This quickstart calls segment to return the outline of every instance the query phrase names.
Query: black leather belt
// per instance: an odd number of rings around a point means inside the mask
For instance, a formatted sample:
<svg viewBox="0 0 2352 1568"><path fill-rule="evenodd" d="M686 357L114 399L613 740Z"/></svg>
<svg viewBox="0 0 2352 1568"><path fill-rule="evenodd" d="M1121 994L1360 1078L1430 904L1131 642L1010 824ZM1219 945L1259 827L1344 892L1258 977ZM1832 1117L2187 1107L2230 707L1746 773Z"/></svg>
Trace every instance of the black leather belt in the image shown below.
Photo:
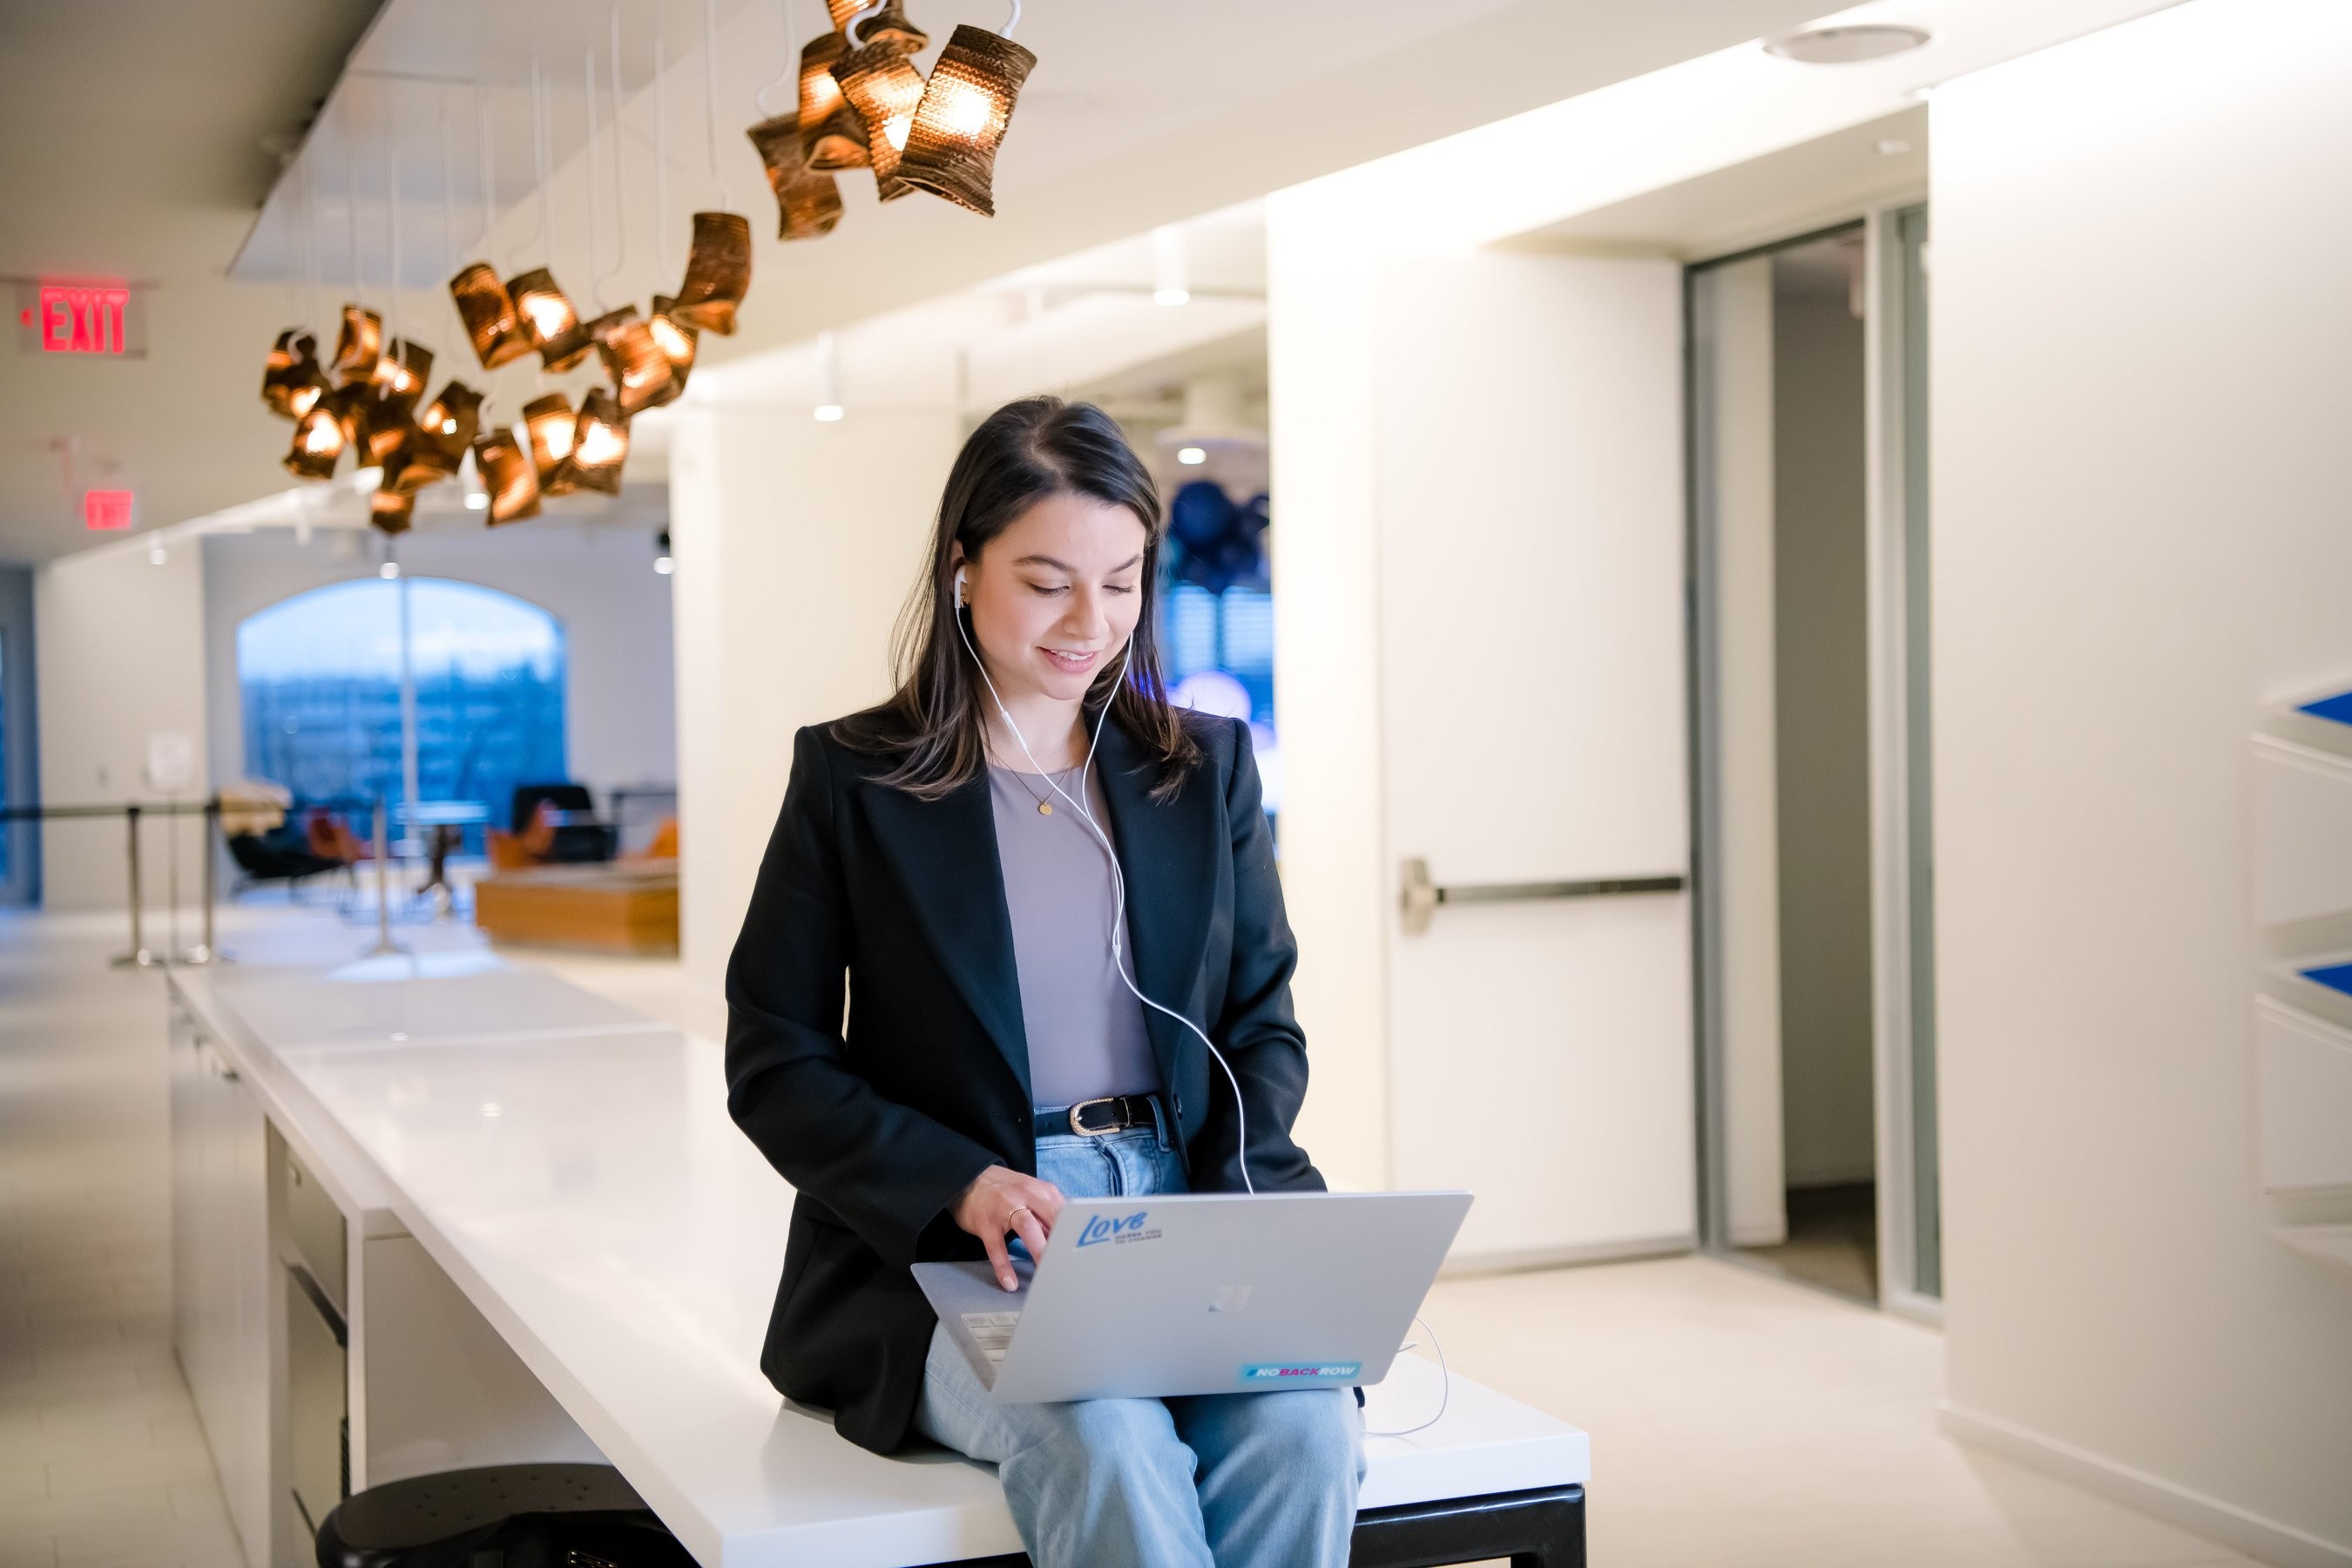
<svg viewBox="0 0 2352 1568"><path fill-rule="evenodd" d="M1034 1113L1034 1135L1037 1137L1078 1135L1098 1136L1139 1127L1158 1130L1160 1124L1154 1095L1119 1095L1087 1100L1069 1107L1036 1110Z"/></svg>

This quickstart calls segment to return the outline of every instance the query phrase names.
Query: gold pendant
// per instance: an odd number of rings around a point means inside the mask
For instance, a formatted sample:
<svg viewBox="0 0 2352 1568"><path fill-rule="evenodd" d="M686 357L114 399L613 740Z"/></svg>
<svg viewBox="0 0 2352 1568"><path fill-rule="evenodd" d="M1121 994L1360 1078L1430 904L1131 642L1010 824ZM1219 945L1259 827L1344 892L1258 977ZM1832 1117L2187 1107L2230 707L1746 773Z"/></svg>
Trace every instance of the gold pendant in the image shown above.
<svg viewBox="0 0 2352 1568"><path fill-rule="evenodd" d="M1040 801L1038 805L1039 815L1050 816L1053 813L1053 808L1049 801Z"/></svg>

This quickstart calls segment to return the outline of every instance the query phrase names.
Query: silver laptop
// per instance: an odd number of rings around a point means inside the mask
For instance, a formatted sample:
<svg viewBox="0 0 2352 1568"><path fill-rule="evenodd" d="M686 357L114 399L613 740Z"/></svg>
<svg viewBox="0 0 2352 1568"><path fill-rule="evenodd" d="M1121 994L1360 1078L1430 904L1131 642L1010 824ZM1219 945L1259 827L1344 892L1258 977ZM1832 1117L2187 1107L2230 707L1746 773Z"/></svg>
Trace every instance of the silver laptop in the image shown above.
<svg viewBox="0 0 2352 1568"><path fill-rule="evenodd" d="M1473 1200L1467 1192L1352 1194L1197 1194L1070 1200L1060 1214L1042 1260L1014 1263L1022 1289L1004 1292L986 1262L916 1263L914 1276L984 1387L1005 1403L1180 1395L1376 1384L1383 1379Z"/></svg>

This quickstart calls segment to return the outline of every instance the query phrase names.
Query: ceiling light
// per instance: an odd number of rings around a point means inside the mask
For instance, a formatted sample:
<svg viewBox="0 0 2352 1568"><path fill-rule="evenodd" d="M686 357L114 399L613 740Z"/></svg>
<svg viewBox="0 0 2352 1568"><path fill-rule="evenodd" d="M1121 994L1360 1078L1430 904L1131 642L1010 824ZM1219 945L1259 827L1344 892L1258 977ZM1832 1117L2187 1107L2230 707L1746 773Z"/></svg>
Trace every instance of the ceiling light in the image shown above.
<svg viewBox="0 0 2352 1568"><path fill-rule="evenodd" d="M298 479L320 480L331 478L348 443L348 437L337 411L331 402L321 398L298 420L292 443L282 463Z"/></svg>
<svg viewBox="0 0 2352 1568"><path fill-rule="evenodd" d="M506 285L527 337L541 354L544 369L559 374L576 367L592 353L593 344L583 330L576 308L555 282L547 268L531 269L512 279Z"/></svg>
<svg viewBox="0 0 2352 1568"><path fill-rule="evenodd" d="M928 47L929 36L910 22L903 9L903 0L888 0L866 23L857 28L852 41L855 45L880 45L894 47L901 54L911 55ZM828 14L835 30L847 37L850 24L863 12L872 9L869 0L826 0Z"/></svg>
<svg viewBox="0 0 2352 1568"><path fill-rule="evenodd" d="M735 327L735 311L748 292L751 269L751 241L748 218L735 213L707 211L693 216L693 236L686 271L669 312L673 318L698 329L731 336Z"/></svg>
<svg viewBox="0 0 2352 1568"><path fill-rule="evenodd" d="M337 383L345 385L366 382L373 374L383 344L382 319L374 312L352 303L342 307L337 347L330 370Z"/></svg>
<svg viewBox="0 0 2352 1568"><path fill-rule="evenodd" d="M615 496L621 489L622 471L630 447L627 422L615 400L601 388L587 393L579 413L572 451L563 471L576 488Z"/></svg>
<svg viewBox="0 0 2352 1568"><path fill-rule="evenodd" d="M935 66L915 113L898 173L904 182L992 217L992 167L1019 91L1037 60L1033 52L1003 37L969 25L958 25Z"/></svg>
<svg viewBox="0 0 2352 1568"><path fill-rule="evenodd" d="M1873 61L1921 47L1933 37L1926 28L1885 23L1812 27L1766 41L1766 51L1790 60L1815 64L1845 64Z"/></svg>
<svg viewBox="0 0 2352 1568"><path fill-rule="evenodd" d="M625 417L646 409L673 400L681 389L668 358L645 321L637 319L635 306L627 306L593 324L593 333L611 376L617 403Z"/></svg>
<svg viewBox="0 0 2352 1568"><path fill-rule="evenodd" d="M524 426L541 493L550 498L566 493L573 487L563 469L572 449L577 419L567 396L558 391L531 401L522 408Z"/></svg>
<svg viewBox="0 0 2352 1568"><path fill-rule="evenodd" d="M370 521L384 533L393 534L405 531L412 526L415 498L413 493L380 489L370 493ZM396 565L393 574L398 574Z"/></svg>
<svg viewBox="0 0 2352 1568"><path fill-rule="evenodd" d="M533 346L509 290L488 263L477 262L467 267L452 279L448 286L480 365L486 370L494 370L530 353Z"/></svg>
<svg viewBox="0 0 2352 1568"><path fill-rule="evenodd" d="M813 411L814 416L817 421L826 423L838 422L845 417L845 410L841 405L830 403L817 405Z"/></svg>
<svg viewBox="0 0 2352 1568"><path fill-rule="evenodd" d="M1912 149L1912 143L1906 140L1896 138L1885 138L1875 142L1875 149L1880 154L1892 156L1908 153Z"/></svg>
<svg viewBox="0 0 2352 1568"><path fill-rule="evenodd" d="M674 573L674 561L669 555L663 555L656 558L654 567L656 574L667 576Z"/></svg>
<svg viewBox="0 0 2352 1568"><path fill-rule="evenodd" d="M674 568L669 531L666 527L657 533L656 542L656 554L653 567L657 574L666 576L673 574Z"/></svg>
<svg viewBox="0 0 2352 1568"><path fill-rule="evenodd" d="M812 415L820 423L840 422L845 413L840 390L839 360L837 340L831 331L819 331L816 342L818 396Z"/></svg>
<svg viewBox="0 0 2352 1568"><path fill-rule="evenodd" d="M912 188L898 178L898 171L925 87L924 79L902 52L887 42L872 42L856 47L834 65L832 71L853 109L858 113L866 130L868 152L880 199L889 201L906 194Z"/></svg>
<svg viewBox="0 0 2352 1568"><path fill-rule="evenodd" d="M1189 303L1192 296L1189 289L1187 251L1183 231L1173 226L1163 226L1153 230L1151 235L1154 277L1153 303L1164 307L1180 307Z"/></svg>
<svg viewBox="0 0 2352 1568"><path fill-rule="evenodd" d="M1205 464L1208 455L1204 447L1197 446L1188 446L1180 448L1176 455L1179 463L1187 466L1198 466Z"/></svg>
<svg viewBox="0 0 2352 1568"><path fill-rule="evenodd" d="M831 171L867 167L869 160L864 122L848 105L830 68L847 52L847 43L838 32L824 33L811 40L803 49L800 68L800 99L798 115L808 167L816 171Z"/></svg>
<svg viewBox="0 0 2352 1568"><path fill-rule="evenodd" d="M158 542L151 546L148 556L149 561L152 565L161 566L166 563L168 557L165 547Z"/></svg>
<svg viewBox="0 0 2352 1568"><path fill-rule="evenodd" d="M394 340L378 359L368 383L378 395L379 404L392 405L404 416L412 410L428 381L435 357L432 351L410 339Z"/></svg>
<svg viewBox="0 0 2352 1568"><path fill-rule="evenodd" d="M457 475L478 426L481 395L452 379L383 458L385 466L384 487L410 493Z"/></svg>
<svg viewBox="0 0 2352 1568"><path fill-rule="evenodd" d="M487 509L490 503L490 499L487 491L479 490L469 490L465 497L465 505L467 510L479 510Z"/></svg>
<svg viewBox="0 0 2352 1568"><path fill-rule="evenodd" d="M510 430L499 428L483 434L474 448L475 467L488 491L483 499L488 509L491 526L538 515L541 492L540 473L531 455L526 453ZM568 453L570 435L567 424L565 440Z"/></svg>
<svg viewBox="0 0 2352 1568"><path fill-rule="evenodd" d="M773 117L749 128L745 133L759 153L780 210L779 239L791 240L817 237L833 230L843 215L843 205L834 175L810 168L796 112Z"/></svg>
<svg viewBox="0 0 2352 1568"><path fill-rule="evenodd" d="M395 580L401 575L401 569L397 563L388 561L379 564L378 573L379 577L385 580Z"/></svg>
<svg viewBox="0 0 2352 1568"><path fill-rule="evenodd" d="M266 407L282 418L299 420L327 389L316 356L316 339L298 327L280 332L267 358L261 395Z"/></svg>

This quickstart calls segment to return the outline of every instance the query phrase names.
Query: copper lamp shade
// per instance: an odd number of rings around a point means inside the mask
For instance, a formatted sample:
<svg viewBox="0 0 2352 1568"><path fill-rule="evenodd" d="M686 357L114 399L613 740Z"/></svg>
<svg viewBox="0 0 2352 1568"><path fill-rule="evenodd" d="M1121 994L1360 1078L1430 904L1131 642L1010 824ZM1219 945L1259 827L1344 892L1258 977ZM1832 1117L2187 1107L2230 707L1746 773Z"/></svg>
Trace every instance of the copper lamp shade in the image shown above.
<svg viewBox="0 0 2352 1568"><path fill-rule="evenodd" d="M370 521L386 534L395 534L410 530L415 503L414 493L380 489L369 495Z"/></svg>
<svg viewBox="0 0 2352 1568"><path fill-rule="evenodd" d="M799 120L808 167L821 172L866 167L869 161L864 123L844 96L830 68L847 53L847 42L838 32L827 32L811 40L801 52Z"/></svg>
<svg viewBox="0 0 2352 1568"><path fill-rule="evenodd" d="M529 342L541 354L545 370L561 374L575 367L585 360L594 346L583 330L576 309L554 280L549 269L542 268L522 273L508 282L507 289Z"/></svg>
<svg viewBox="0 0 2352 1568"><path fill-rule="evenodd" d="M572 448L576 428L576 417L568 398L560 392L548 394L524 405L523 421L541 493L550 498L566 493L573 487L564 470Z"/></svg>
<svg viewBox="0 0 2352 1568"><path fill-rule="evenodd" d="M911 23L903 10L903 0L888 0L882 11L857 28L853 43L886 45L907 56L919 52L929 44L929 35ZM826 0L829 16L836 32L845 32L857 14L867 7L861 0Z"/></svg>
<svg viewBox="0 0 2352 1568"><path fill-rule="evenodd" d="M288 471L299 479L322 480L331 478L348 443L348 437L337 412L326 397L320 398L297 421L293 441L283 463Z"/></svg>
<svg viewBox="0 0 2352 1568"><path fill-rule="evenodd" d="M581 408L570 457L564 464L564 476L577 488L614 496L620 492L623 468L630 446L627 422L616 401L600 388L588 393Z"/></svg>
<svg viewBox="0 0 2352 1568"><path fill-rule="evenodd" d="M674 319L698 329L730 336L734 331L736 309L748 292L751 270L751 244L749 220L741 215L724 212L698 212L694 215L693 237L685 274L670 312Z"/></svg>
<svg viewBox="0 0 2352 1568"><path fill-rule="evenodd" d="M1026 47L984 29L959 24L935 66L916 112L897 174L907 184L938 195L982 216L993 216L992 170L1019 90L1037 59Z"/></svg>
<svg viewBox="0 0 2352 1568"><path fill-rule="evenodd" d="M910 188L898 177L898 171L925 87L924 79L902 52L878 41L853 49L831 68L846 99L862 119L868 133L868 153L881 198L887 201L906 194Z"/></svg>
<svg viewBox="0 0 2352 1568"><path fill-rule="evenodd" d="M312 335L298 328L280 332L267 358L261 399L271 413L290 420L299 420L328 388L315 357L316 341Z"/></svg>
<svg viewBox="0 0 2352 1568"><path fill-rule="evenodd" d="M696 358L698 347L698 331L692 326L677 320L671 314L675 301L668 297L656 296L651 300L653 313L647 324L654 340L667 360L681 391Z"/></svg>
<svg viewBox="0 0 2352 1568"><path fill-rule="evenodd" d="M378 358L369 383L382 401L396 407L404 416L423 395L435 358L432 351L410 339L394 340Z"/></svg>
<svg viewBox="0 0 2352 1568"><path fill-rule="evenodd" d="M809 167L796 112L767 119L745 132L760 155L780 210L779 238L788 240L818 237L830 231L839 223L844 208L834 175Z"/></svg>
<svg viewBox="0 0 2352 1568"><path fill-rule="evenodd" d="M633 306L615 314L624 318L597 335L597 343L612 379L615 398L624 417L672 400L683 390L667 356L646 321L638 320Z"/></svg>
<svg viewBox="0 0 2352 1568"><path fill-rule="evenodd" d="M452 279L448 286L478 361L484 370L494 370L530 352L533 345L521 322L511 296L488 264L478 262L467 267Z"/></svg>
<svg viewBox="0 0 2352 1568"><path fill-rule="evenodd" d="M501 428L485 433L473 447L477 469L489 498L488 521L493 526L539 515L540 479L536 466L509 430Z"/></svg>
<svg viewBox="0 0 2352 1568"><path fill-rule="evenodd" d="M383 323L377 313L349 303L342 310L337 346L330 372L340 385L366 382L373 374L383 345Z"/></svg>
<svg viewBox="0 0 2352 1568"><path fill-rule="evenodd" d="M478 427L481 395L454 380L448 383L384 457L384 487L411 492L455 476Z"/></svg>

